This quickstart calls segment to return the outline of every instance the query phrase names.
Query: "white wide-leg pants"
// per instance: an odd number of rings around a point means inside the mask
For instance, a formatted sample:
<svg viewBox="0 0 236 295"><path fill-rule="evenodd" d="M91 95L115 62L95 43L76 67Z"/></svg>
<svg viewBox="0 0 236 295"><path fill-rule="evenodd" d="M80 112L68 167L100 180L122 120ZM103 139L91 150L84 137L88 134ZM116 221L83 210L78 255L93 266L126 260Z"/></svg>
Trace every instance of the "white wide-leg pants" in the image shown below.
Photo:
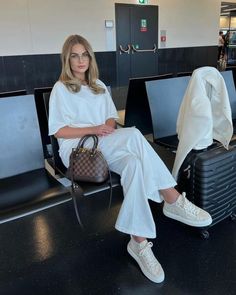
<svg viewBox="0 0 236 295"><path fill-rule="evenodd" d="M116 129L115 132L108 136L100 137L99 142L99 147L107 161L111 170L117 173L121 176L121 184L123 188L124 198L116 223L115 228L120 231L128 234L150 238L156 238L156 229L152 214L148 201L150 199L156 202L163 202L158 190L174 187L176 183L168 169L138 129L133 128L126 128Z"/></svg>

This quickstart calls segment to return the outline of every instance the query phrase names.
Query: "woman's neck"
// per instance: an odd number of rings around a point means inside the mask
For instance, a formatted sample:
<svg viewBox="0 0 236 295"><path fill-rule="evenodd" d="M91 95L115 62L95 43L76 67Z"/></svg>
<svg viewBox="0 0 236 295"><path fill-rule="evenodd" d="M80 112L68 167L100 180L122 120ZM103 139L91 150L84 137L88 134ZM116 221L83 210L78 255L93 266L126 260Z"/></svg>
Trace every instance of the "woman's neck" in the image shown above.
<svg viewBox="0 0 236 295"><path fill-rule="evenodd" d="M87 80L85 79L81 80L83 79L79 79L82 85L87 85Z"/></svg>
<svg viewBox="0 0 236 295"><path fill-rule="evenodd" d="M81 75L77 76L77 77L81 83L83 85L87 85L87 81L85 75Z"/></svg>

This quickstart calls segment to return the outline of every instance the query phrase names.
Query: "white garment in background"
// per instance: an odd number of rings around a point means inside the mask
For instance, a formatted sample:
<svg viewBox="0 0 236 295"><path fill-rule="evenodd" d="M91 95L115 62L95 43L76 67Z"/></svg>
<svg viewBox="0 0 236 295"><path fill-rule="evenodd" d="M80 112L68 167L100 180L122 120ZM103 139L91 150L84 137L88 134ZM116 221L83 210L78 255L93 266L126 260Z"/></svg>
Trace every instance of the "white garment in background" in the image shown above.
<svg viewBox="0 0 236 295"><path fill-rule="evenodd" d="M125 233L150 238L156 238L156 230L155 225L148 201L148 199L158 202L163 202L158 190L172 187L177 185L171 174L162 161L143 136L135 127L116 129L112 134L103 137L99 137L99 147L107 161L111 170L121 175L121 184L123 188L124 195L124 199L115 225L116 229ZM104 94L94 95L87 86L82 86L81 92L74 94L70 93L67 89L61 82L57 82L54 87L50 97L49 114L49 134L55 134L58 130L64 126L77 127L83 127L94 126L102 124L109 118L118 118L115 107L108 91ZM69 162L69 158L72 148L77 146L79 139L59 139L60 151L60 155L64 163L68 168ZM101 81L97 81L102 85L105 86ZM86 142L87 146L92 143Z"/></svg>
<svg viewBox="0 0 236 295"><path fill-rule="evenodd" d="M172 173L175 179L177 179L179 170L188 153L193 149L197 150L206 148L212 144L214 139L222 143L225 148L227 148L232 137L233 131L231 109L227 89L223 78L219 71L212 67L203 67L194 71L191 78L182 102L180 108L177 121L177 132L179 140L175 161Z"/></svg>

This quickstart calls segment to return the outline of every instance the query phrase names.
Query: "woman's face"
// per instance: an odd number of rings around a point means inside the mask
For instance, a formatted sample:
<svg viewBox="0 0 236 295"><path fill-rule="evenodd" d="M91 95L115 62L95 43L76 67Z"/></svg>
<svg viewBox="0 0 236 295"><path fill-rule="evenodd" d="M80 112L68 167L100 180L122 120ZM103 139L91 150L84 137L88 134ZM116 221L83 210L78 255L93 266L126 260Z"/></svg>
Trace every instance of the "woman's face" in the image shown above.
<svg viewBox="0 0 236 295"><path fill-rule="evenodd" d="M84 46L80 44L77 44L72 47L70 57L70 64L71 70L74 76L80 79L84 80L85 76L85 72L88 70L89 66L90 59L89 54L86 50Z"/></svg>

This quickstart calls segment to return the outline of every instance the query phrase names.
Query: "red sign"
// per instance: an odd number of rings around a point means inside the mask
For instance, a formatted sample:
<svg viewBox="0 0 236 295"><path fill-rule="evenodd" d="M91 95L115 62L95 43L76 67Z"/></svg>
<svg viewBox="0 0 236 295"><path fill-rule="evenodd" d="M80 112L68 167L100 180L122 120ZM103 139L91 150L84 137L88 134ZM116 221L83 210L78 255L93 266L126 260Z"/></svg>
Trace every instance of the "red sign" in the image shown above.
<svg viewBox="0 0 236 295"><path fill-rule="evenodd" d="M166 42L166 36L161 36L161 42Z"/></svg>

